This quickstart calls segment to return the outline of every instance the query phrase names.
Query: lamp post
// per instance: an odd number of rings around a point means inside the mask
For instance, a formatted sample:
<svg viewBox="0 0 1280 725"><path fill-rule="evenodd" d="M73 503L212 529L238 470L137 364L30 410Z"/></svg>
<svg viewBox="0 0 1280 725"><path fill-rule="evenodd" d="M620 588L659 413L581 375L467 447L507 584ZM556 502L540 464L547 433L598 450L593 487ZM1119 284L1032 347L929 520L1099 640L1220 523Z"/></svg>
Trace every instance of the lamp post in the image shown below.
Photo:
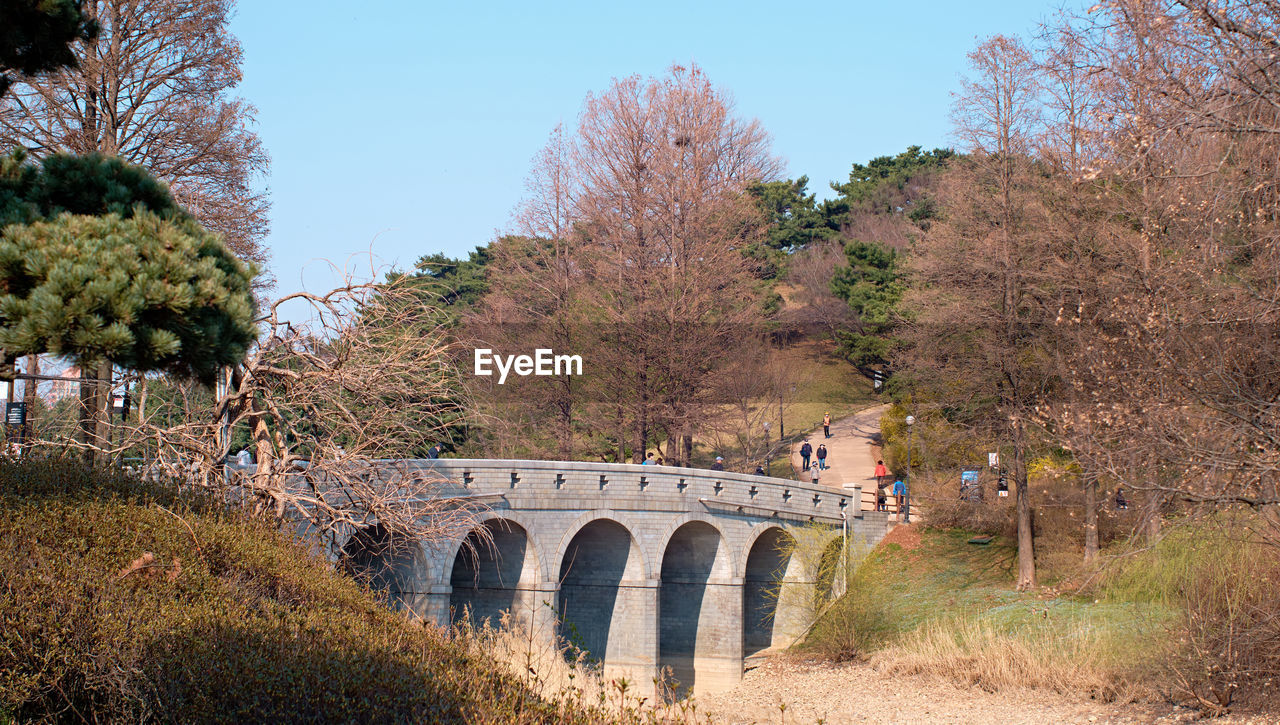
<svg viewBox="0 0 1280 725"><path fill-rule="evenodd" d="M783 416L783 393L779 392L779 442L784 442L785 438Z"/></svg>
<svg viewBox="0 0 1280 725"><path fill-rule="evenodd" d="M785 442L785 433L783 419L784 412L783 403L783 391L779 391L779 442ZM796 384L790 384L790 392L794 394L796 390Z"/></svg>
<svg viewBox="0 0 1280 725"><path fill-rule="evenodd" d="M771 474L771 461L772 457L771 452L771 445L769 442L769 432L770 422L766 420L767 421L763 421L764 441L766 459L765 464L766 474Z"/></svg>
<svg viewBox="0 0 1280 725"><path fill-rule="evenodd" d="M912 449L911 440L912 429L916 419L911 415L907 415L905 421L907 428L907 444L906 471L904 475L904 523L910 523L910 487L911 465L911 453Z"/></svg>

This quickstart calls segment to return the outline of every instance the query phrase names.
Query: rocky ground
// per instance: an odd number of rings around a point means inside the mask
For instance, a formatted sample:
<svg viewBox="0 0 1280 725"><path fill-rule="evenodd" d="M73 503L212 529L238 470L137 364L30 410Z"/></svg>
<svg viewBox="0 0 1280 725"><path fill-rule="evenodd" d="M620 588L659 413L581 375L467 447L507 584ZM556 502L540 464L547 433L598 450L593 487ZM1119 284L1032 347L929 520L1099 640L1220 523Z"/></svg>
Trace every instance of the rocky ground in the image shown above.
<svg viewBox="0 0 1280 725"><path fill-rule="evenodd" d="M742 682L732 690L699 698L700 708L717 716L717 720L734 725L774 723L792 725L819 723L830 725L881 723L1040 725L1044 723L1161 725L1194 722L1210 722L1214 725L1259 725L1280 723L1280 718L1251 715L1234 715L1209 721L1201 720L1196 712L1183 708L1134 704L1110 704L1039 691L989 693L979 689L962 689L947 683L910 678L891 679L865 664L832 665L779 657L747 672Z"/></svg>

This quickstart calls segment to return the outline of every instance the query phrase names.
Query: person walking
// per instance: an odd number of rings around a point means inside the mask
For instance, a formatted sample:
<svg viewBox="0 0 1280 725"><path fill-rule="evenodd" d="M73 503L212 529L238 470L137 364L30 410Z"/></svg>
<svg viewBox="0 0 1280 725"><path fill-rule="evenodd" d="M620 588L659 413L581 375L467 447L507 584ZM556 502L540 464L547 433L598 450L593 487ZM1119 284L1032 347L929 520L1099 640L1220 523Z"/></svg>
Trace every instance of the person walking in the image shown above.
<svg viewBox="0 0 1280 725"><path fill-rule="evenodd" d="M821 470L826 470L826 460L828 455L828 451L825 444L820 444L816 451L816 456L818 463L818 468Z"/></svg>
<svg viewBox="0 0 1280 725"><path fill-rule="evenodd" d="M655 455L653 452L649 452L646 458L641 465L656 465Z"/></svg>
<svg viewBox="0 0 1280 725"><path fill-rule="evenodd" d="M808 440L805 440L800 449L800 453L802 458L802 471L808 471L810 468L810 460L813 450L812 446Z"/></svg>
<svg viewBox="0 0 1280 725"><path fill-rule="evenodd" d="M755 471L755 475L759 475L761 476L766 475L766 471L762 465L757 465Z"/></svg>
<svg viewBox="0 0 1280 725"><path fill-rule="evenodd" d="M810 468L812 484L816 486L820 483L820 474L819 467L815 465Z"/></svg>
<svg viewBox="0 0 1280 725"><path fill-rule="evenodd" d="M710 470L719 471L724 471L723 458L719 456L717 456L714 463L712 465Z"/></svg>
<svg viewBox="0 0 1280 725"><path fill-rule="evenodd" d="M874 475L876 482L876 511L882 511L887 510L886 501L885 488L887 484L888 471L883 460L878 460L874 469Z"/></svg>
<svg viewBox="0 0 1280 725"><path fill-rule="evenodd" d="M830 412L825 412L823 418L824 438L831 438L830 430L831 420Z"/></svg>

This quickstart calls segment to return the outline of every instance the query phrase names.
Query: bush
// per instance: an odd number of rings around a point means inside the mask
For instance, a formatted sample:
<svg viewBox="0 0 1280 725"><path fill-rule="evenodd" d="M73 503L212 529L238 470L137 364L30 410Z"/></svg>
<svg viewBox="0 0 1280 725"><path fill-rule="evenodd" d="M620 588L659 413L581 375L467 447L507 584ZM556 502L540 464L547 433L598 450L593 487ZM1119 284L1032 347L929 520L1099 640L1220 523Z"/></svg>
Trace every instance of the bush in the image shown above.
<svg viewBox="0 0 1280 725"><path fill-rule="evenodd" d="M1189 522L1169 529L1157 544L1129 559L1110 576L1105 586L1109 597L1160 602L1174 606L1179 613L1168 625L1170 638L1179 644L1165 661L1163 677L1175 696L1188 700L1211 714L1221 714L1241 700L1253 706L1273 707L1280 703L1276 685L1280 683L1280 565L1274 546L1257 533L1254 517L1221 515L1215 518Z"/></svg>
<svg viewBox="0 0 1280 725"><path fill-rule="evenodd" d="M433 627L414 624L378 605L368 592L314 558L272 526L231 513L209 502L137 480L120 471L88 470L73 461L34 459L0 463L0 721L49 722L64 720L190 722L286 721L291 722L580 722L609 720L578 705L542 700L521 683Z"/></svg>
<svg viewBox="0 0 1280 725"><path fill-rule="evenodd" d="M863 658L895 631L895 619L891 610L892 598L885 585L887 573L883 564L884 553L874 553L852 569L845 594L816 621L802 648L838 662Z"/></svg>

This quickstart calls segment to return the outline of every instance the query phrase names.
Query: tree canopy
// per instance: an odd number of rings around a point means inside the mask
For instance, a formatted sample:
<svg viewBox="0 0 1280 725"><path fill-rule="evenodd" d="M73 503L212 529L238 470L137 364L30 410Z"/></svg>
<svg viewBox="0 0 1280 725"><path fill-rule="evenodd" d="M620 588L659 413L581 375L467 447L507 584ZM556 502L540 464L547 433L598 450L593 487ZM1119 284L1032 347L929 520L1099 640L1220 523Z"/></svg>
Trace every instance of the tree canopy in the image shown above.
<svg viewBox="0 0 1280 725"><path fill-rule="evenodd" d="M0 345L8 356L47 353L64 355L83 362L105 360L133 370L160 370L210 383L220 368L240 362L256 335L251 289L252 269L231 255L221 240L191 220L168 221L150 212L140 211L127 219L113 213L102 216L63 215L54 220L7 227L0 241L0 281L5 289L0 301Z"/></svg>

